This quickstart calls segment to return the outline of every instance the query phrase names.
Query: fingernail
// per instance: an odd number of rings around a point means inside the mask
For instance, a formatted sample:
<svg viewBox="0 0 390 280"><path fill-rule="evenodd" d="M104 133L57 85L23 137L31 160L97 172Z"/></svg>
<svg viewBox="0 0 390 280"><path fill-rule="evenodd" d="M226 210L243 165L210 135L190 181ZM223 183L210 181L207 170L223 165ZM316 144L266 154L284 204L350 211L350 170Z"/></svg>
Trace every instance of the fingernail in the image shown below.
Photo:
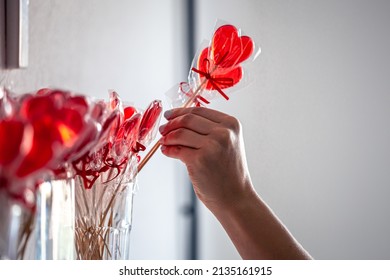
<svg viewBox="0 0 390 280"><path fill-rule="evenodd" d="M162 151L166 150L166 146L162 145L161 147L161 151Z"/></svg>
<svg viewBox="0 0 390 280"><path fill-rule="evenodd" d="M164 124L159 127L159 132L162 134L166 126L166 124Z"/></svg>
<svg viewBox="0 0 390 280"><path fill-rule="evenodd" d="M173 112L172 108L171 110L169 110L165 111L164 116L166 119L169 119Z"/></svg>

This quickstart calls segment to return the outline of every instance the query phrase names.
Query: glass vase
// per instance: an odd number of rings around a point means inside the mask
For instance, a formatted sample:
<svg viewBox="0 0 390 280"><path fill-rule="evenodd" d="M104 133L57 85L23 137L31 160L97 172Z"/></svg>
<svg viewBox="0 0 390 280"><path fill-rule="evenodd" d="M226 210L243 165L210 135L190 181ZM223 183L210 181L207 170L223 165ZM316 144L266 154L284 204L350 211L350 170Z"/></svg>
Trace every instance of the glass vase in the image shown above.
<svg viewBox="0 0 390 280"><path fill-rule="evenodd" d="M125 260L129 259L130 249L130 236L132 221L132 216L134 189L135 185L133 181L123 182L120 180L113 180L104 182L104 179L98 180L89 188L85 188L81 178L79 178L76 188L76 209L75 232L75 238L76 258L83 260Z"/></svg>
<svg viewBox="0 0 390 280"><path fill-rule="evenodd" d="M32 210L27 207L18 201L11 197L3 190L0 194L0 259L10 259L12 260L19 259L23 256L19 253L21 247L24 241L23 240L30 235L26 233L26 225L28 225L33 217ZM21 233L25 232L25 234Z"/></svg>
<svg viewBox="0 0 390 280"><path fill-rule="evenodd" d="M74 259L74 180L70 179L62 179L46 181L38 185L35 195L35 207L27 207L23 204L11 198L4 192L0 193L0 259L22 259L51 260Z"/></svg>

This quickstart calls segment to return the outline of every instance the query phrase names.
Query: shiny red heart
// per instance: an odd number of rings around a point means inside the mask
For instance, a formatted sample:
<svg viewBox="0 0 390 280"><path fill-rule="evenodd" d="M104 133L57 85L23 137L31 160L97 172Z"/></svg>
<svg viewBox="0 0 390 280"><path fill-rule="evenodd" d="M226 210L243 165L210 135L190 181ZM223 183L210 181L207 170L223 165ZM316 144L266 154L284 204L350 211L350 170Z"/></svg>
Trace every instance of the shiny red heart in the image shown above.
<svg viewBox="0 0 390 280"><path fill-rule="evenodd" d="M84 120L82 115L77 111L73 109L67 108L62 108L57 111L57 118L54 124L55 128L53 128L59 132L59 139L64 146L68 147L72 146L74 142L78 139L84 127Z"/></svg>
<svg viewBox="0 0 390 280"><path fill-rule="evenodd" d="M127 120L133 116L133 115L137 113L137 112L136 108L132 107L133 106L128 106L124 108L124 119Z"/></svg>
<svg viewBox="0 0 390 280"><path fill-rule="evenodd" d="M30 96L23 101L21 108L21 116L30 122L40 126L45 126L47 130L47 136L53 141L58 141L67 146L71 146L77 139L84 126L83 116L88 112L88 106L87 102L83 96L73 96L72 98L68 92L57 90L50 91L46 89L39 91L39 94Z"/></svg>
<svg viewBox="0 0 390 280"><path fill-rule="evenodd" d="M89 107L87 100L82 96L72 96L69 92L58 90L43 89L38 91L36 95L28 95L21 100L20 117L32 127L31 140L31 145L23 151L19 151L20 164L16 170L17 177L24 177L50 165L56 166L61 164L64 158L69 156L77 150L83 139L89 136L85 134L85 122L84 115L88 113ZM76 142L79 145L75 146ZM13 145L10 150L13 150Z"/></svg>
<svg viewBox="0 0 390 280"><path fill-rule="evenodd" d="M158 123L160 117L162 112L162 105L161 101L157 100L154 101L150 103L150 104L144 113L139 127L139 131L138 142L139 142L144 145L147 145L147 142L151 141L150 136L154 131L154 129Z"/></svg>
<svg viewBox="0 0 390 280"><path fill-rule="evenodd" d="M114 143L114 147L115 151L118 155L123 154L124 150L126 149L130 149L134 146L138 136L139 131L138 131L142 116L140 113L136 113L130 118L124 121L121 125L116 136L115 142Z"/></svg>
<svg viewBox="0 0 390 280"><path fill-rule="evenodd" d="M46 95L32 95L25 98L22 103L20 113L23 118L29 121L33 121L38 120L44 118L48 118L48 119L52 118L55 114L55 104L54 99Z"/></svg>
<svg viewBox="0 0 390 280"><path fill-rule="evenodd" d="M64 103L64 107L74 110L78 111L80 115L84 115L88 113L89 107L89 105L85 97L83 96L77 95L79 96L74 96L67 98L65 102Z"/></svg>
<svg viewBox="0 0 390 280"><path fill-rule="evenodd" d="M209 48L205 48L200 55L198 63L198 68L201 72L210 74L210 78L215 82L213 83L209 78L205 85L205 89L210 90L217 90L216 85L219 89L223 89L231 87L238 83L242 78L243 71L241 66L237 66L232 68L227 68L215 67L215 65L210 63L209 56ZM202 77L206 76L200 72L200 76Z"/></svg>
<svg viewBox="0 0 390 280"><path fill-rule="evenodd" d="M212 39L210 52L211 58L215 65L224 68L234 67L235 66L249 58L253 51L254 46L253 42L251 38L247 36L239 36L239 32L235 26L231 25L223 25L216 30L214 34Z"/></svg>
<svg viewBox="0 0 390 280"><path fill-rule="evenodd" d="M17 120L9 119L0 121L0 165L6 166L12 163L16 160L19 155L24 135L25 128L25 124L21 121Z"/></svg>
<svg viewBox="0 0 390 280"><path fill-rule="evenodd" d="M254 48L254 44L251 38L247 36L239 36L239 31L232 25L223 25L216 30L213 36L210 47L204 49L199 56L197 65L198 69L196 69L200 76L207 79L205 87L208 90L218 90L227 100L227 96L223 94L222 89L231 87L238 83L242 79L243 73L240 63L248 59L252 55Z"/></svg>
<svg viewBox="0 0 390 280"><path fill-rule="evenodd" d="M47 135L51 133L45 123L41 122L32 123L33 129L32 144L31 148L23 158L19 166L16 171L16 175L19 177L24 177L29 175L43 168L53 159L54 151L53 143L52 139Z"/></svg>

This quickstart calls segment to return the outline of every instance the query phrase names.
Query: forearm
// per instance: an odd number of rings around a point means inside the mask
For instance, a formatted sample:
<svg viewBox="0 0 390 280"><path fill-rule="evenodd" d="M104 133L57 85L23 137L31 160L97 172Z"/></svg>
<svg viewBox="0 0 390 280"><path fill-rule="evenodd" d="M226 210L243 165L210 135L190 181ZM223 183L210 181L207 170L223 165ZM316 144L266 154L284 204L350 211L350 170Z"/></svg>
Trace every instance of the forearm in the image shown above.
<svg viewBox="0 0 390 280"><path fill-rule="evenodd" d="M274 214L255 192L251 187L247 187L247 191L240 197L236 201L224 206L218 205L210 206L209 208L220 222L224 228L243 259L311 259L311 257L294 238L278 218Z"/></svg>
<svg viewBox="0 0 390 280"><path fill-rule="evenodd" d="M223 226L241 255L245 259L306 259L311 258L302 248L264 202L258 197L252 186L246 162L244 145L239 121L233 117L211 109L197 107L176 109L165 113L168 123L160 128L162 149L164 154L170 157L179 159L186 164L195 192L200 200L211 210Z"/></svg>

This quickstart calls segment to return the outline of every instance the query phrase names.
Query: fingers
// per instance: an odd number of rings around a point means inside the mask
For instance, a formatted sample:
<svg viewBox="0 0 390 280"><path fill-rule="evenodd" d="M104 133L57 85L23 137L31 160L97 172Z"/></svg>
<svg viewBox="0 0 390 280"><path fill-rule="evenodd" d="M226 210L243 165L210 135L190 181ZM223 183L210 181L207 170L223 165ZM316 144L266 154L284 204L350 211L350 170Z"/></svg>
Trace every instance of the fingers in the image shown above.
<svg viewBox="0 0 390 280"><path fill-rule="evenodd" d="M218 111L207 108L199 107L192 107L188 108L178 108L167 111L166 111L164 115L167 120L171 120L178 117L183 115L190 114L196 115L207 119L214 122L218 123L222 122L227 115L224 114Z"/></svg>
<svg viewBox="0 0 390 280"><path fill-rule="evenodd" d="M160 133L164 136L171 132L176 130L185 128L193 131L200 134L205 135L209 134L211 129L216 125L216 123L204 117L195 114L187 113L188 114L177 115L176 117L172 118L164 125L160 127Z"/></svg>
<svg viewBox="0 0 390 280"><path fill-rule="evenodd" d="M177 128L179 129L172 130L165 134L160 140L161 145L171 146L175 145L189 147L189 148L198 149L202 147L203 143L207 140L205 135L201 134L198 133L192 130L184 128Z"/></svg>
<svg viewBox="0 0 390 280"><path fill-rule="evenodd" d="M161 152L165 155L169 157L181 160L184 164L190 161L194 154L197 150L192 148L181 146L175 145L177 146L172 146L162 145L161 148Z"/></svg>
<svg viewBox="0 0 390 280"><path fill-rule="evenodd" d="M194 108L180 108L167 111L164 115L168 121L166 124L160 127L160 132L163 136L160 141L162 147L162 151L166 156L176 158L181 160L187 164L191 163L196 158L202 158L202 156L215 152L217 147L224 147L230 145L232 140L232 135L239 135L240 131L240 123L234 118L221 112L206 108Z"/></svg>
<svg viewBox="0 0 390 280"><path fill-rule="evenodd" d="M219 117L214 111L204 110L204 108L181 108L168 111L164 114L168 121L166 124L161 126L159 130L163 137L160 140L162 153L169 157L178 159L182 161L186 164L191 162L198 153L200 149L206 145L208 140L207 136L218 124Z"/></svg>

